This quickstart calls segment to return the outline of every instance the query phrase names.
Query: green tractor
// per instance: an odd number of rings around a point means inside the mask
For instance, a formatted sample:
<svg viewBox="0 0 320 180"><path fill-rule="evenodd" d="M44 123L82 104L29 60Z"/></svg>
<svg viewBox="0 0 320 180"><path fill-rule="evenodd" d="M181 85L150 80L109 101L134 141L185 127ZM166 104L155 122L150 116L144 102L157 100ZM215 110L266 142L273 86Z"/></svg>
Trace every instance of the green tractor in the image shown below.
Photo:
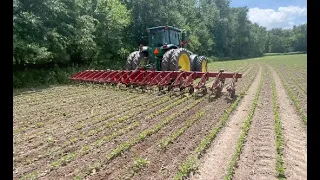
<svg viewBox="0 0 320 180"><path fill-rule="evenodd" d="M187 38L186 33L181 30L171 26L160 26L158 27L148 28L148 46L144 46L140 44L139 51L135 51L130 54L127 59L126 66L126 70L135 70L139 68L148 69L153 69L157 71L190 71L207 72L207 59L203 56L199 56L184 48L187 42Z"/></svg>

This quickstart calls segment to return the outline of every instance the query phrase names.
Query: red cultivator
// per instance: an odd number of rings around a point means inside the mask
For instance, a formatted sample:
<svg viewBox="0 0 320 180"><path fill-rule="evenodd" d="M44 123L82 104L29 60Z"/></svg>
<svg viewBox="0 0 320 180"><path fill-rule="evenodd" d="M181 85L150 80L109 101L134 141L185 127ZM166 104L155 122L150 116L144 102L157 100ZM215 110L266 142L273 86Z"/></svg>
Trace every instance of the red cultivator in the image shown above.
<svg viewBox="0 0 320 180"><path fill-rule="evenodd" d="M228 93L232 98L235 94L235 83L237 79L242 77L242 74L236 73L224 72L222 69L218 72L199 72L191 71L193 72L177 71L159 71L137 70L88 70L76 73L70 78L73 80L83 82L88 82L103 83L117 85L120 87L130 87L134 88L137 87L143 90L153 89L152 88L157 86L159 91L170 90L181 92L186 91L191 94L195 92L198 95L205 95L207 92L207 88L206 83L210 78L215 78L212 85L208 88L211 93L211 95L220 96L226 78L232 78L231 82L227 88ZM195 87L194 85L194 80L198 79L199 77L200 80Z"/></svg>

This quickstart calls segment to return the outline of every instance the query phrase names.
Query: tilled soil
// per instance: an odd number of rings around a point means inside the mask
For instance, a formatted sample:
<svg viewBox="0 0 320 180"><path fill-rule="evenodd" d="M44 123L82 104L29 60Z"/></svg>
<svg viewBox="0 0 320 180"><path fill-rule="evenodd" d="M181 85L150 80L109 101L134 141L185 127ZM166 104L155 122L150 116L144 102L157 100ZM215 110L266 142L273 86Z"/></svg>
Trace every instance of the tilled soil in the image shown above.
<svg viewBox="0 0 320 180"><path fill-rule="evenodd" d="M158 96L154 94L121 91L98 85L70 85L50 88L30 93L24 93L14 96L14 166L13 174L15 180L23 177L27 179L71 179L88 171L84 178L89 179L172 179L178 171L178 167L191 155L204 137L214 128L224 112L233 102L224 97L220 97L211 102L205 97L200 98L198 104L176 117L176 113L182 110L196 101L193 97L187 98L181 103L163 111L159 111L182 99L171 97L167 95ZM275 163L272 148L275 152L274 131L274 125L270 79L264 85L258 106L249 133L236 173L241 172L241 178L248 179L252 169L256 172L251 177L257 179L274 176L265 176L265 173L275 174ZM211 145L217 153L210 157L210 148L203 159L203 165L210 169L211 175L204 179L221 179L225 172L225 167L231 156L235 152L234 147L240 133L240 127L246 115L257 88L257 82L260 78L261 71L256 63L250 63L250 65L240 67L245 71L242 78L236 83L237 94L243 91L246 86L253 82L247 93L237 109ZM286 176L294 179L305 178L304 160L298 157L305 155L301 150L301 146L305 141L290 134L294 133L306 138L305 134L301 133L297 123L288 125L283 121L285 145L284 155L285 165L294 170L286 172ZM105 157L123 144L132 142L140 133L151 129L171 116L175 118L155 132L125 150L113 159L109 160ZM166 150L159 148L160 141L170 137L184 126L186 122L203 110L204 114L167 146ZM146 158L148 162L146 166L137 172L133 171L134 162L137 157ZM146 116L159 112L156 116L148 118ZM226 79L225 87L229 84L229 79ZM273 171L269 168L274 162ZM201 175L206 175L203 169ZM156 105L150 107L151 103ZM244 168L248 170L242 172Z"/></svg>
<svg viewBox="0 0 320 180"><path fill-rule="evenodd" d="M99 128L101 128L101 125L105 124L122 116L119 110L119 116L109 119L95 125L93 125L94 127L91 127L92 123L87 124L92 128L89 129L85 128L82 130L74 131L73 134L79 136L71 136L67 134L61 134L61 138L57 139L57 143L50 145L56 147L61 147L60 149L56 151L52 151L49 155L37 160L36 162L31 164L27 167L34 169L34 168L39 167L39 165L47 162L47 164L54 162L56 160L64 154L68 153L73 152L80 149L85 145L91 144L93 143L100 138L104 137L105 136L110 135L119 129L128 126L130 126L130 123L136 118L140 117L149 112L150 111L147 111L143 113L136 117L132 118L129 120L123 123L116 124L111 128L104 129L104 130L91 136L88 136L88 135L84 137L80 140L76 142L70 143L68 146L64 145L65 142L68 142L68 139L72 139L72 137L79 137L80 133L86 134L88 133L90 129ZM151 109L149 110L155 110L160 108L173 101L169 101L169 102ZM29 169L24 166L24 170L28 170ZM43 168L38 168L38 170L42 169ZM45 168L50 168L48 167L42 167ZM66 131L62 131L60 132L64 132ZM50 151L50 147L49 145L49 149ZM18 165L17 168L19 167Z"/></svg>
<svg viewBox="0 0 320 180"><path fill-rule="evenodd" d="M237 180L246 179L267 179L265 180L277 179L276 166L276 156L277 158L276 146L275 123L273 109L272 93L271 80L268 74L270 74L267 70L267 75L265 76L258 104L253 117L251 127L250 127L246 141L243 147L243 151L237 164L233 179Z"/></svg>
<svg viewBox="0 0 320 180"><path fill-rule="evenodd" d="M127 112L120 108L114 109L114 112L110 111L116 115L101 121L92 122L95 118L102 117L101 114L107 114L102 109L109 111L110 107L106 107L106 103L115 104L111 101L120 102L130 101L130 96L136 99L130 104L122 104L126 108L138 103L150 104L160 100L168 95L159 98L158 96L140 94L141 97L137 97L129 92L129 96L121 96L124 92L116 91L115 96L119 96L118 100L109 100L101 99L101 96L94 99L85 100L81 98L76 100L72 99L72 88L69 88L70 94L66 93L62 96L56 96L55 99L51 99L51 103L46 103L47 107L36 107L26 111L30 112L30 116L36 117L40 114L33 114L35 109L40 108L40 112L44 113L49 110L49 121L42 121L46 124L42 127L23 132L17 133L14 137L15 146L14 159L14 178L25 177L40 177L40 179L48 179L64 178L69 179L79 174L85 169L90 168L91 163L98 162L120 144L130 140L141 132L153 126L165 118L195 101L193 98L150 119L146 120L144 117L178 100L178 99L167 101L153 108L147 109L142 113L134 115L120 124L115 124L112 128L101 131L92 135L86 134L96 128L104 124L121 117L126 117L126 114L132 114L135 108ZM230 103L223 98L208 105L207 99L203 98L202 102L171 122L153 136L158 141L180 127L186 119L190 117L201 109L206 109L210 111L201 122L199 126L193 126L189 128L192 133L183 135L177 139L180 145L171 145L167 152L171 157L171 152L179 151L183 152L179 158L181 162L196 145L192 140L186 141L189 137L200 140L201 138L216 121L209 118L212 116L220 116L228 105ZM133 158L126 160L126 155L134 157L135 154L143 154L146 147L149 147L150 156L159 157L161 154L154 145L153 138L149 139L135 145L119 157L114 160L109 164L102 164L101 170L97 169L97 175L102 174L110 169L109 167L121 167L122 163L129 164ZM78 153L82 149L89 145L90 146L99 140L118 132L122 128L126 128L134 123L138 123L137 127L128 130L128 132L121 133L98 147L90 150L89 153ZM76 116L68 117L70 116L58 117L52 121L50 117L54 115L55 111L73 105L76 109L69 109L70 114L76 111L83 112ZM99 94L104 90L88 86L82 88L88 88L92 91L89 96L94 98L93 94ZM18 98L16 111L18 113L23 104L22 97ZM35 123L35 120L28 123L25 121L16 127L17 128ZM100 104L93 114L90 104L95 105ZM51 94L47 96L41 94L42 98L47 98L55 95ZM67 96L68 97L63 104L60 100ZM36 100L41 100L35 96L28 98ZM83 127L79 128L75 127L83 122ZM117 176L128 173L124 170L122 174L113 174ZM171 176L175 173L176 169L172 168ZM212 105L219 107L211 111ZM57 102L57 106L53 110L54 102ZM241 89L241 80L238 81L239 87ZM30 99L29 104L36 104ZM58 161L57 167L52 166ZM50 138L54 140L51 142L47 142ZM21 118L27 117L22 113ZM121 105L118 102L114 107ZM180 149L186 143L185 148ZM63 161L59 166L59 160ZM111 88L108 92L113 93ZM80 104L87 105L86 108ZM165 165L171 166L169 162ZM85 93L82 90L78 93ZM73 87L78 91L78 87ZM28 148L23 150L23 146ZM172 165L177 166L176 162ZM71 105L68 102L74 103ZM153 171L152 165L150 168Z"/></svg>
<svg viewBox="0 0 320 180"><path fill-rule="evenodd" d="M227 168L229 162L230 162L235 150L240 133L242 124L246 118L249 110L252 104L254 97L257 92L262 73L261 66L258 73L253 82L250 86L245 96L241 102L237 109L230 117L224 128L223 128L214 141L204 157L198 172L199 173L189 179L201 179L205 180L210 179L222 179L225 175Z"/></svg>
<svg viewBox="0 0 320 180"><path fill-rule="evenodd" d="M278 98L279 109L281 122L282 123L283 141L284 146L283 155L285 171L285 175L287 179L297 180L300 179L307 179L307 143L306 128L298 114L296 113L295 108L290 101L280 80L278 75L273 68L269 66L272 72L275 79L277 96Z"/></svg>
<svg viewBox="0 0 320 180"><path fill-rule="evenodd" d="M306 83L305 85L307 78L302 74L300 74L301 78L305 79L305 82L303 83L298 85L293 81L297 81L298 78L296 77L292 77L292 75L291 75L285 71L281 71L281 68L278 68L278 72L281 73L282 77L291 89L293 93L297 99L300 103L301 106L305 113L307 114L307 96L306 92L301 89L302 88L301 85L302 86L306 87ZM300 87L298 86L300 85Z"/></svg>
<svg viewBox="0 0 320 180"><path fill-rule="evenodd" d="M96 140L105 136L109 134L109 135L114 131L118 131L116 130L122 127L117 125L119 124L114 124L117 126L101 131L100 133L96 133L92 136L85 135L82 139L84 139L76 143L72 143L68 146L65 149L63 154L59 153L54 155L52 152L48 157L45 157L39 161L30 165L26 167L22 166L24 170L24 172L37 168L38 171L43 172L43 176L44 175L48 173L52 170L50 167L50 163L55 162L53 161L58 159L57 158L62 156L65 153L69 153L82 148L84 145L91 144ZM109 121L104 121L100 123L101 124L100 127L98 126L99 124L96 125L95 124L95 128L99 128L101 127L102 123L107 123L112 120L115 120L116 118L123 117L123 114L121 117L121 110L117 112L119 112L119 116L112 119L107 120ZM150 112L151 111L147 111L134 118L130 118L127 122L129 122L122 125L124 126L129 125L130 122L136 118L140 117L144 115L148 112ZM161 105L154 108L149 109L155 111L155 110L160 108L162 107ZM61 138L63 143L63 139L65 139L64 135L62 134ZM164 105L168 105L171 101L168 101L168 103L165 102ZM40 166L41 162L43 164L48 164L45 166ZM126 138L122 137L119 141L120 142ZM91 124L89 120L87 125L91 126ZM81 131L77 131L78 134L81 134ZM97 151L103 150L101 148L96 150ZM89 154L93 155L95 151L91 153ZM58 143L55 147L59 147ZM88 133L89 130L84 131ZM69 130L67 127L65 130ZM85 155L84 157L88 156L90 155ZM55 172L55 170L51 173L51 174ZM21 172L18 173L23 173L23 171ZM58 154L58 157L54 157L57 156ZM180 105L181 106L184 104ZM65 131L60 131L63 132ZM104 147L106 146L101 146Z"/></svg>
<svg viewBox="0 0 320 180"><path fill-rule="evenodd" d="M156 134L153 135L144 141L134 146L120 157L113 161L95 175L89 177L89 179L124 179L130 177L130 179L171 179L175 174L180 163L187 158L190 152L193 151L198 144L202 139L217 123L223 113L222 110L227 108L230 104L224 98L220 98L209 104L204 100L185 114L163 128ZM161 150L158 146L158 142L163 138L167 137L182 126L185 121L197 112L205 110L205 115L196 122L193 126L189 128L179 137L172 144L171 143L166 151ZM133 160L137 157L141 157L145 158L149 161L149 165L140 172L132 175L132 170ZM238 88L240 92L247 83L241 83ZM249 82L250 78L243 81Z"/></svg>

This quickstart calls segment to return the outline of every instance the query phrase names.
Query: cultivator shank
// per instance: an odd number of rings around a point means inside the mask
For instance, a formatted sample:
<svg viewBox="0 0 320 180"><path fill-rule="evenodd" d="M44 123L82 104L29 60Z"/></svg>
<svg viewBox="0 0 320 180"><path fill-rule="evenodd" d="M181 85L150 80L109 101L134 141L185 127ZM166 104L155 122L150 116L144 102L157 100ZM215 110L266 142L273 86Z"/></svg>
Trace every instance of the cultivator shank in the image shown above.
<svg viewBox="0 0 320 180"><path fill-rule="evenodd" d="M207 94L207 88L206 84L210 78L214 78L213 84L209 87L210 95L220 96L226 78L232 79L230 85L226 88L232 98L235 93L235 83L237 79L242 77L241 73L224 72L224 70L220 70L219 72L196 72L174 71L155 71L143 70L139 69L134 71L122 70L88 70L74 74L70 79L76 81L85 82L102 83L116 85L120 87L130 87L134 88L137 87L143 90L151 89L156 86L160 92L167 90L180 93L186 91L191 94L195 92L197 96L201 96ZM194 86L194 81L199 78L201 80Z"/></svg>

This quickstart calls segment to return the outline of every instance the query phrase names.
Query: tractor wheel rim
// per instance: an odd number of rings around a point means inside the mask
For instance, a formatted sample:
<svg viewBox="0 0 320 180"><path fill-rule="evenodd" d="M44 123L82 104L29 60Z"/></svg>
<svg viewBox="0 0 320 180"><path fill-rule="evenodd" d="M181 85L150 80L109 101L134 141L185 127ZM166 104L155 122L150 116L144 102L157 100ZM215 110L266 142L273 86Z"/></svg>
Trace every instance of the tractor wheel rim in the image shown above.
<svg viewBox="0 0 320 180"><path fill-rule="evenodd" d="M207 64L206 60L203 60L202 63L202 72L207 72Z"/></svg>
<svg viewBox="0 0 320 180"><path fill-rule="evenodd" d="M179 67L182 67L178 70L186 71L190 71L191 69L190 65L190 61L188 55L184 54L183 54L179 57L179 61L178 63Z"/></svg>

